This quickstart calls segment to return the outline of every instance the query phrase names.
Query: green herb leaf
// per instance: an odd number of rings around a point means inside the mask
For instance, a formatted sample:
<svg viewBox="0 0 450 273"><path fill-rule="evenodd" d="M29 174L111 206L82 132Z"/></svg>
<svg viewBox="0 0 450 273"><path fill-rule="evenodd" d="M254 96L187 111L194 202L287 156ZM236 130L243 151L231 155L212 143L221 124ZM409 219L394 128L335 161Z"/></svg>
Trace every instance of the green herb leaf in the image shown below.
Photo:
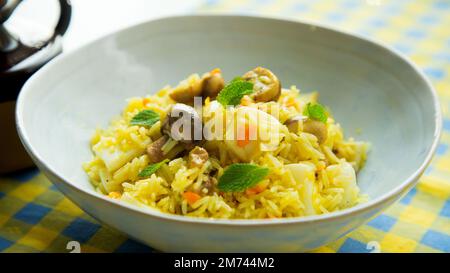
<svg viewBox="0 0 450 273"><path fill-rule="evenodd" d="M303 114L311 119L312 119L326 123L327 121L328 116L324 106L321 106L323 105L317 103L313 104L312 103L308 103L306 106L306 107Z"/></svg>
<svg viewBox="0 0 450 273"><path fill-rule="evenodd" d="M232 105L234 106L239 104L243 96L253 93L253 83L242 80L240 77L236 77L227 85L220 92L217 97L217 101L224 106Z"/></svg>
<svg viewBox="0 0 450 273"><path fill-rule="evenodd" d="M164 164L170 160L166 159L162 161L154 164L152 164L143 169L138 175L140 177L147 177L154 173Z"/></svg>
<svg viewBox="0 0 450 273"><path fill-rule="evenodd" d="M231 83L239 81L244 81L242 77L240 76L238 76L234 78L229 82Z"/></svg>
<svg viewBox="0 0 450 273"><path fill-rule="evenodd" d="M160 118L159 114L151 110L142 110L131 119L130 123L131 125L146 126L150 127L151 126L160 120Z"/></svg>
<svg viewBox="0 0 450 273"><path fill-rule="evenodd" d="M269 172L269 169L265 167L261 167L253 164L243 163L237 163L233 164L226 168L223 174L219 179L218 186L219 190L226 192L240 192L255 185L267 176Z"/></svg>

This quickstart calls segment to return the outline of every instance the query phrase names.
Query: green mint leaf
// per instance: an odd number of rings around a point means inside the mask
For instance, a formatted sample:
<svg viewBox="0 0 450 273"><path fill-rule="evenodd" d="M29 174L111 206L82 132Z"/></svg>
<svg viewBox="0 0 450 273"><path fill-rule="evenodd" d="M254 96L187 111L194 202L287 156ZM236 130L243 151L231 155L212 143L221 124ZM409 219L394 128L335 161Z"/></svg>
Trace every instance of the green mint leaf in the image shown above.
<svg viewBox="0 0 450 273"><path fill-rule="evenodd" d="M265 167L261 167L253 164L243 163L238 163L230 165L226 168L223 174L219 179L218 186L219 190L226 192L240 192L255 185L267 176L269 172L269 169Z"/></svg>
<svg viewBox="0 0 450 273"><path fill-rule="evenodd" d="M316 103L312 104L313 103L308 103L306 106L306 107L303 114L311 119L323 122L324 124L325 122L326 124L328 116L325 107L320 104Z"/></svg>
<svg viewBox="0 0 450 273"><path fill-rule="evenodd" d="M242 77L240 76L238 76L234 78L229 82L231 83L239 81L244 81Z"/></svg>
<svg viewBox="0 0 450 273"><path fill-rule="evenodd" d="M130 123L131 125L146 126L150 127L151 126L160 120L160 118L159 114L151 110L142 110L131 119Z"/></svg>
<svg viewBox="0 0 450 273"><path fill-rule="evenodd" d="M152 164L143 169L138 175L138 177L147 177L151 175L157 171L162 165L169 161L170 160L166 159L162 161L154 164Z"/></svg>
<svg viewBox="0 0 450 273"><path fill-rule="evenodd" d="M217 97L217 101L225 107L229 105L233 105L234 106L239 104L243 96L253 93L253 83L242 80L239 76L233 80L221 90Z"/></svg>

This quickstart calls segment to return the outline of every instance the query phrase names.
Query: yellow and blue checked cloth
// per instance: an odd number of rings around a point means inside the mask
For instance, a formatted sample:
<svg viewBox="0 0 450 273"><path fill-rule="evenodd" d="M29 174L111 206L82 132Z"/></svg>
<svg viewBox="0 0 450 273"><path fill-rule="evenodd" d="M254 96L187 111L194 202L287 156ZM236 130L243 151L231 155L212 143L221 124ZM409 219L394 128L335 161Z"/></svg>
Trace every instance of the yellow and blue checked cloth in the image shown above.
<svg viewBox="0 0 450 273"><path fill-rule="evenodd" d="M374 38L394 47L408 56L419 65L432 81L440 96L444 116L443 135L435 158L418 185L402 199L378 217L344 237L326 246L319 248L315 252L370 252L369 242L377 242L381 252L450 252L450 80L450 0L349 0L335 1L247 0L243 1L207 0L198 9L203 12L236 12L242 14L257 14L286 17L292 19L303 19L325 23ZM81 242L81 252L151 252L155 250L129 239L125 235L92 219L62 195L41 173L34 169L0 178L0 252L70 252L66 248L69 241Z"/></svg>

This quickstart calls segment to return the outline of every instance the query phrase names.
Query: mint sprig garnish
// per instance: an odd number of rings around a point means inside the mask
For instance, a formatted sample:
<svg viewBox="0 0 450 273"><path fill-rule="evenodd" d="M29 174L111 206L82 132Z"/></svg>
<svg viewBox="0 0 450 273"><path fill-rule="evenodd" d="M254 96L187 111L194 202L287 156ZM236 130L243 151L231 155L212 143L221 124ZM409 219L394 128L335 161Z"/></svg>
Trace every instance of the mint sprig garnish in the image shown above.
<svg viewBox="0 0 450 273"><path fill-rule="evenodd" d="M325 107L320 104L316 103L312 104L313 103L308 103L306 106L306 107L303 114L311 119L323 122L324 123L328 122L327 121L328 115L326 110Z"/></svg>
<svg viewBox="0 0 450 273"><path fill-rule="evenodd" d="M157 171L162 165L169 161L170 160L166 159L162 161L157 163L152 164L143 169L138 175L138 176L142 178L143 177L147 177L151 175Z"/></svg>
<svg viewBox="0 0 450 273"><path fill-rule="evenodd" d="M226 168L223 174L219 179L218 185L218 189L224 192L241 192L257 184L269 174L269 169L265 167L261 167L257 165L246 163L237 163L231 165Z"/></svg>
<svg viewBox="0 0 450 273"><path fill-rule="evenodd" d="M253 84L250 82L244 81L241 77L235 78L227 85L221 90L217 97L217 101L225 107L229 105L235 106L239 104L243 96L253 93Z"/></svg>
<svg viewBox="0 0 450 273"><path fill-rule="evenodd" d="M131 125L146 126L150 127L151 126L160 120L160 118L159 114L151 110L142 110L131 119L130 123Z"/></svg>

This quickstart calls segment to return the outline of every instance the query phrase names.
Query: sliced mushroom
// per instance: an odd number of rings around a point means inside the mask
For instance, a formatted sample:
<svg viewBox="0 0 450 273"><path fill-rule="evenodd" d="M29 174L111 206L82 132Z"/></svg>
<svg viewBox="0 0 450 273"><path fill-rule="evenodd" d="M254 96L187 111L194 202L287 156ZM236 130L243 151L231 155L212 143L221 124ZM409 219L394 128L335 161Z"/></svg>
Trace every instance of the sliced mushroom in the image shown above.
<svg viewBox="0 0 450 273"><path fill-rule="evenodd" d="M298 133L298 132L303 130L303 121L305 118L305 117L301 115L297 115L290 118L284 122L284 125L286 125L289 131L294 133Z"/></svg>
<svg viewBox="0 0 450 273"><path fill-rule="evenodd" d="M163 127L163 133L164 133L174 139L183 143L190 144L194 143L201 140L203 131L202 128L202 121L199 115L194 108L190 106L185 104L177 103L172 108L167 118L164 122Z"/></svg>
<svg viewBox="0 0 450 273"><path fill-rule="evenodd" d="M223 88L225 84L224 79L220 71L221 70L216 69L212 71L207 73L205 73L202 77L202 95L204 98L209 97L214 100L218 94Z"/></svg>
<svg viewBox="0 0 450 273"><path fill-rule="evenodd" d="M165 159L165 156L162 150L163 145L167 142L168 138L167 136L163 136L158 139L147 146L147 153L151 164L152 163L156 163L161 161Z"/></svg>
<svg viewBox="0 0 450 273"><path fill-rule="evenodd" d="M328 135L326 124L322 122L316 120L308 119L303 124L303 131L314 135L317 137L319 144L321 144L325 142L327 138L327 133Z"/></svg>
<svg viewBox="0 0 450 273"><path fill-rule="evenodd" d="M179 83L176 87L172 89L169 95L172 99L178 102L183 103L191 103L194 101L194 97L199 96L201 96L202 92L202 79L196 74L194 74Z"/></svg>
<svg viewBox="0 0 450 273"><path fill-rule="evenodd" d="M215 69L211 71L204 74L201 78L196 74L192 75L185 80L181 81L176 87L172 89L169 95L174 100L181 103L186 103L190 104L194 101L194 97L198 96L207 97L214 99L223 88L225 84L223 77L219 69Z"/></svg>
<svg viewBox="0 0 450 273"><path fill-rule="evenodd" d="M189 164L191 168L196 167L200 167L207 162L207 161L209 157L208 153L205 149L198 146L197 146L189 152Z"/></svg>
<svg viewBox="0 0 450 273"><path fill-rule="evenodd" d="M276 100L279 96L281 92L281 86L280 82L276 76L269 70L265 68L261 67L256 67L256 68L248 72L243 75L243 79L253 83L253 88L255 92L250 96L257 102L265 102L273 100Z"/></svg>

